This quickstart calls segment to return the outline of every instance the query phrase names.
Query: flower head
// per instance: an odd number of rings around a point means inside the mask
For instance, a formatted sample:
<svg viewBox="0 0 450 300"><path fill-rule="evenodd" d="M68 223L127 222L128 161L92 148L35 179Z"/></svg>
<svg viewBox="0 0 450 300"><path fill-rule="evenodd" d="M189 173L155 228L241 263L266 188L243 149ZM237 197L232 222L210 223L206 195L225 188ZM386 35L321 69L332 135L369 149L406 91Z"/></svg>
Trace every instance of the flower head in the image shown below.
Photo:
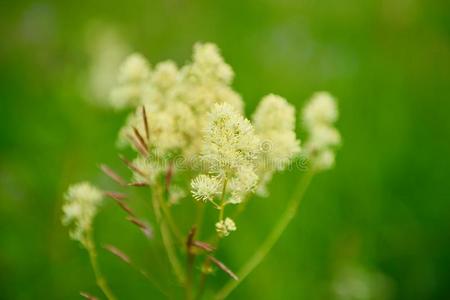
<svg viewBox="0 0 450 300"><path fill-rule="evenodd" d="M333 148L340 144L341 140L340 135L336 128L334 128L334 123L337 119L338 115L337 107L334 99L328 92L319 92L314 94L312 98L303 110L303 121L308 131L309 137L305 145L305 154L311 160L312 168L317 171L329 169L334 165L335 155Z"/></svg>
<svg viewBox="0 0 450 300"><path fill-rule="evenodd" d="M175 85L177 81L178 77L178 70L176 65L173 61L165 61L157 64L152 74L151 79L152 84L162 90L166 90Z"/></svg>
<svg viewBox="0 0 450 300"><path fill-rule="evenodd" d="M119 83L123 83L138 82L143 81L148 79L150 75L150 67L145 57L138 53L134 53L129 55L120 67L119 71L118 80Z"/></svg>
<svg viewBox="0 0 450 300"><path fill-rule="evenodd" d="M322 124L323 125L328 125L334 123L338 117L338 113L335 100L328 92L316 92L313 96L309 103L305 107L303 111L303 122L307 128L312 128Z"/></svg>
<svg viewBox="0 0 450 300"><path fill-rule="evenodd" d="M206 175L200 175L192 180L191 184L192 190L192 194L195 199L199 201L203 201L204 202L213 200L214 197L219 194L220 190L220 181L215 177L210 176Z"/></svg>
<svg viewBox="0 0 450 300"><path fill-rule="evenodd" d="M224 237L228 236L231 232L236 230L237 229L235 224L233 220L229 218L224 219L226 220L222 220L216 223L216 230L219 235L219 236Z"/></svg>
<svg viewBox="0 0 450 300"><path fill-rule="evenodd" d="M232 204L236 204L241 203L244 197L249 193L254 191L257 185L258 181L258 176L255 172L254 168L248 165L242 165L237 171L234 177L232 177L228 185L228 188L231 194L231 198L227 201Z"/></svg>
<svg viewBox="0 0 450 300"><path fill-rule="evenodd" d="M208 115L208 121L204 133L204 145L201 157L203 161L207 163L210 168L210 172L222 175L229 174L235 172L237 168L247 164L253 164L259 152L260 141L254 132L253 127L250 122L233 109L229 104L224 103L222 104L216 104Z"/></svg>
<svg viewBox="0 0 450 300"><path fill-rule="evenodd" d="M195 75L204 80L212 80L216 79L224 83L230 83L234 76L233 71L229 65L225 63L222 57L218 48L215 44L209 43L201 44L203 43L197 43L194 47L193 61L192 71Z"/></svg>
<svg viewBox="0 0 450 300"><path fill-rule="evenodd" d="M65 203L62 208L64 214L62 219L62 223L67 226L71 226L70 235L72 239L77 240L84 244L85 242L86 233L91 229L92 222L97 212L98 207L102 201L102 192L98 189L87 182L82 182L71 186L70 186L65 196Z"/></svg>
<svg viewBox="0 0 450 300"><path fill-rule="evenodd" d="M117 109L122 109L126 107L135 106L139 105L142 101L143 96L147 87L148 82L150 75L150 67L146 60L142 55L136 53L129 56L121 66L119 71L118 80L118 85L111 91L111 105Z"/></svg>
<svg viewBox="0 0 450 300"><path fill-rule="evenodd" d="M275 171L283 170L292 160L294 157L300 153L300 142L297 138L295 132L295 108L283 98L276 95L270 94L262 99L257 108L253 116L253 120L256 132L262 141L262 149L257 169L258 174L261 178L257 191L260 196L267 196L266 186Z"/></svg>

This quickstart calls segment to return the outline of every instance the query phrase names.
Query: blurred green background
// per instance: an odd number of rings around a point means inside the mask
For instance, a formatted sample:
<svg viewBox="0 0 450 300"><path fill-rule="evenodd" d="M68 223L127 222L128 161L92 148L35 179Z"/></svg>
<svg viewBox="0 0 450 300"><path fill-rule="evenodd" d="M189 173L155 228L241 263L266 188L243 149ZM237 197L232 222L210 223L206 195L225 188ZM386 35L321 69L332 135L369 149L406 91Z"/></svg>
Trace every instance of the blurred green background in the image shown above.
<svg viewBox="0 0 450 300"><path fill-rule="evenodd" d="M312 0L218 1L108 1L11 1L1 3L0 23L0 299L78 299L80 289L98 295L86 253L70 239L60 223L62 194L71 182L90 180L105 188L113 186L98 169L98 163L107 163L123 172L115 147L116 134L125 116L89 103L86 85L95 58L92 54L99 39L92 28L111 28L129 49L143 52L152 63L170 58L181 64L190 59L192 44L197 41L215 41L236 73L234 86L245 98L247 115L251 113L261 97L271 91L284 96L299 109L316 90L328 90L338 98L341 115L338 125L343 137L343 145L338 154L336 168L315 178L298 215L269 256L232 295L232 299L448 299L450 292L450 64L450 2L422 0L370 0L316 1ZM262 240L283 208L298 176L297 170L278 175L271 185L271 198L253 200L238 223L239 230L228 238L219 256L236 271ZM113 204L106 205L96 221L98 243L114 243L151 269L155 260L148 244ZM160 295L124 264L100 249L101 263L119 299L146 299ZM209 282L216 289L228 279L218 272Z"/></svg>

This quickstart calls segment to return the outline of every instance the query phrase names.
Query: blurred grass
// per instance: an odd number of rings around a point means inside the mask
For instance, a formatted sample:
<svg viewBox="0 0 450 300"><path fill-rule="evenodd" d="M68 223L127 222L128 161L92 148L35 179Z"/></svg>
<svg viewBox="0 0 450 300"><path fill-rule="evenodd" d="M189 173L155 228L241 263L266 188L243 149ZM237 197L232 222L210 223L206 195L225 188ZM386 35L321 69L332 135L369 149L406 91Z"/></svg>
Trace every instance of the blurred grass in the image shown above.
<svg viewBox="0 0 450 300"><path fill-rule="evenodd" d="M353 264L385 275L391 299L445 299L450 293L450 237L449 169L450 23L448 1L403 0L361 1L354 0L334 1L171 1L118 1L72 2L50 1L3 3L0 15L0 192L0 283L2 299L77 299L79 289L97 293L85 253L71 240L60 224L61 196L69 183L87 179L106 187L112 187L95 166L102 161L119 168L115 147L116 132L124 117L88 104L82 97L79 78L89 66L86 54L85 35L89 23L98 20L113 24L122 32L132 48L143 52L153 63L171 57L181 64L190 58L192 44L197 41L216 42L236 73L234 87L245 97L247 113L251 113L260 97L271 92L284 96L299 108L315 90L330 90L339 100L341 116L338 126L344 139L335 170L316 177L307 194L300 213L266 261L233 294L232 299L331 299L330 286L340 269ZM264 237L283 207L297 177L296 171L275 177L269 199L255 199L239 223L239 230L227 240L220 255L234 269L238 269ZM140 234L127 224L114 206L108 205L98 218L98 239L102 242L113 242L150 267L155 266L154 257ZM102 253L101 262L114 289L121 299L143 299L158 294L139 277L107 253ZM218 288L227 278L218 272L211 284Z"/></svg>

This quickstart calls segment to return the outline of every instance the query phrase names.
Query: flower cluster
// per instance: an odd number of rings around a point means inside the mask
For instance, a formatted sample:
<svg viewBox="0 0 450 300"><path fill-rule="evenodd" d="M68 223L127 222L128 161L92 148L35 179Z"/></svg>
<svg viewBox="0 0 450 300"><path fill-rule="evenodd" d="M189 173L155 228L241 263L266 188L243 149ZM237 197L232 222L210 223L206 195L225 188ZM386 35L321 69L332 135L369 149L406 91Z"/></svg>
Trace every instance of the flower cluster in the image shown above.
<svg viewBox="0 0 450 300"><path fill-rule="evenodd" d="M139 104L141 96L149 79L149 67L145 58L136 52L135 54L130 55L120 67L118 79L118 85L112 92L111 99L111 103L114 108L119 109Z"/></svg>
<svg viewBox="0 0 450 300"><path fill-rule="evenodd" d="M311 160L312 166L316 171L325 170L330 168L334 165L335 155L333 148L340 144L341 139L338 131L333 125L336 121L338 117L338 113L335 100L328 92L317 92L312 98L303 110L303 121L309 135L309 137L305 145L305 152L307 157Z"/></svg>
<svg viewBox="0 0 450 300"><path fill-rule="evenodd" d="M227 204L240 204L252 193L267 197L267 186L275 172L284 170L301 151L300 142L295 133L296 116L295 108L282 97L272 94L263 97L250 121L243 115L243 100L231 87L234 74L232 69L223 59L216 45L209 43L196 43L193 49L192 61L181 67L170 61L161 62L152 67L142 55L135 53L128 57L120 68L116 86L112 92L111 105L118 109L130 107L136 109L129 116L124 126L119 133L118 146L130 146L140 153L134 162L134 180L153 186L168 174L189 174L194 179L189 179L192 197L199 201L212 203L220 212L219 223L224 221L224 209ZM319 93L304 112L304 122L310 134L309 140L305 147L305 153L314 159L314 168L322 169L330 165L330 156L335 157L330 147L338 143L339 135L331 125L337 117L336 109L331 106L327 94ZM169 198L178 200L186 194L187 183L168 186ZM184 158L175 165L172 160L180 157ZM216 230L221 235L223 225Z"/></svg>
<svg viewBox="0 0 450 300"><path fill-rule="evenodd" d="M221 238L229 235L230 233L231 232L236 230L237 229L235 224L233 220L229 218L225 218L225 220L222 220L216 223L216 230Z"/></svg>
<svg viewBox="0 0 450 300"><path fill-rule="evenodd" d="M86 236L91 228L93 219L97 212L98 206L101 204L103 196L101 191L87 182L82 182L71 186L70 186L65 196L65 203L62 208L64 214L62 221L64 225L71 227L70 234L71 238L80 242L84 245L86 241Z"/></svg>
<svg viewBox="0 0 450 300"><path fill-rule="evenodd" d="M217 47L213 44L196 44L194 48L193 61L179 69L173 61L160 62L152 70L149 63L141 55L133 54L125 61L120 70L118 78L118 85L112 93L112 103L116 108L138 107L136 113L131 114L119 137L119 143L123 145L130 141L128 137L134 126L140 130L139 126L143 124L141 119L142 115L139 110L139 106L144 105L147 112L149 136L149 148L159 156L163 156L172 153L181 153L187 158L196 157L201 150L201 135L210 108L216 103L228 103L240 112L243 108L243 103L240 97L230 86L233 75L231 67L224 62Z"/></svg>
<svg viewBox="0 0 450 300"><path fill-rule="evenodd" d="M284 170L294 157L300 153L300 141L296 138L295 129L295 108L291 105L283 98L276 95L270 94L263 98L257 108L253 116L253 122L256 131L263 143L261 157L258 164L258 174L260 177L260 181L258 185L257 193L263 196L268 194L266 186L271 179L275 171L279 171Z"/></svg>

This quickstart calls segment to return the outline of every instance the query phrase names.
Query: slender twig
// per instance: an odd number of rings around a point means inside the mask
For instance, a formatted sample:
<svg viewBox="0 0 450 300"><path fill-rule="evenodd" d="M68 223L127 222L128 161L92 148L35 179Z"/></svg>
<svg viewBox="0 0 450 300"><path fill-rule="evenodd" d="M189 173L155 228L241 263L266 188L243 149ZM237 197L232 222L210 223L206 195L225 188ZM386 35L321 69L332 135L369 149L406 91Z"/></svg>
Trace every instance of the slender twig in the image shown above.
<svg viewBox="0 0 450 300"><path fill-rule="evenodd" d="M227 274L233 279L237 281L239 279L237 275L222 262L216 258L210 255L209 258L214 264Z"/></svg>
<svg viewBox="0 0 450 300"><path fill-rule="evenodd" d="M213 252L216 248L212 245L206 242L195 240L192 245L199 249L200 249L207 252Z"/></svg>
<svg viewBox="0 0 450 300"><path fill-rule="evenodd" d="M144 122L144 126L146 138L148 143L149 143L150 136L149 133L149 128L147 116L145 106L142 106L142 115Z"/></svg>
<svg viewBox="0 0 450 300"><path fill-rule="evenodd" d="M134 132L134 135L128 134L127 136L130 141L138 152L144 157L148 157L149 153L148 154L148 150L145 145L143 145L141 141L136 136L136 132Z"/></svg>
<svg viewBox="0 0 450 300"><path fill-rule="evenodd" d="M97 258L97 253L95 245L93 241L92 232L91 228L87 233L86 240L84 244L87 251L89 255L90 261L96 280L97 285L102 291L108 300L114 300L116 299L111 290L106 280L103 276L100 269Z"/></svg>
<svg viewBox="0 0 450 300"><path fill-rule="evenodd" d="M147 150L148 149L148 145L144 138L142 136L138 129L135 127L133 127L133 132L135 136L137 139L137 140L141 145L143 147Z"/></svg>
<svg viewBox="0 0 450 300"><path fill-rule="evenodd" d="M117 183L122 186L126 186L126 181L119 175L109 167L106 165L101 163L100 168L104 174L111 178L111 179Z"/></svg>
<svg viewBox="0 0 450 300"><path fill-rule="evenodd" d="M127 195L125 194L120 193L116 192L109 191L105 191L104 194L104 195L113 199L117 201L119 201L123 200L127 198Z"/></svg>
<svg viewBox="0 0 450 300"><path fill-rule="evenodd" d="M120 154L119 153L119 158L121 159L124 164L126 164L129 169L135 172L144 177L144 178L148 176L148 174L142 170L140 169L134 164L124 156Z"/></svg>
<svg viewBox="0 0 450 300"><path fill-rule="evenodd" d="M224 299L248 276L261 262L270 251L281 236L284 231L297 212L298 207L309 184L313 176L313 172L310 171L301 178L296 190L291 199L290 199L284 212L273 229L258 249L242 268L238 273L239 279L240 280L228 282L216 295L215 300Z"/></svg>
<svg viewBox="0 0 450 300"><path fill-rule="evenodd" d="M173 161L170 161L166 174L165 179L165 189L166 193L168 193L170 188L171 181L172 181L173 172L174 164L173 166Z"/></svg>
<svg viewBox="0 0 450 300"><path fill-rule="evenodd" d="M149 185L148 183L144 182L132 182L127 184L129 185L127 186L140 187L148 187Z"/></svg>
<svg viewBox="0 0 450 300"><path fill-rule="evenodd" d="M139 219L133 215L128 215L126 218L127 221L131 221L130 222L138 227L146 237L148 239L152 239L153 237L153 231L152 227L145 222Z"/></svg>
<svg viewBox="0 0 450 300"><path fill-rule="evenodd" d="M103 248L120 259L124 262L134 270L140 274L151 284L155 287L163 294L167 297L170 295L164 290L156 279L147 272L139 267L132 261L128 255L127 255L122 251L116 247L112 245L103 245Z"/></svg>
<svg viewBox="0 0 450 300"><path fill-rule="evenodd" d="M192 289L192 285L194 277L194 265L196 256L195 253L192 248L193 248L194 240L196 232L196 228L197 227L193 226L190 231L188 235L188 237L186 241L187 261L187 275L185 287L186 295L186 299L191 300L189 299L193 299Z"/></svg>

